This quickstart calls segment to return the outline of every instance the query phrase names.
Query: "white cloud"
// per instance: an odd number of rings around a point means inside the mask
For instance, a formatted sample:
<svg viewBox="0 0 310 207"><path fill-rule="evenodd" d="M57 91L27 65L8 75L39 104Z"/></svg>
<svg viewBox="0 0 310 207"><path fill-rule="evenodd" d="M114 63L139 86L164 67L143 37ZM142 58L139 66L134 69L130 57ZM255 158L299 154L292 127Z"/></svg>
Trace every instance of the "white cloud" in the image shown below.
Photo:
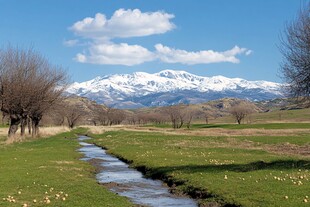
<svg viewBox="0 0 310 207"><path fill-rule="evenodd" d="M156 44L158 45L155 45L157 55L160 60L167 63L180 63L189 65L198 64L204 64L224 62L238 63L241 61L235 56L243 54L248 55L252 52L252 51L245 48L241 48L237 46L236 46L229 50L223 52L219 52L211 50L206 50L195 52L189 52L184 50L176 49L165 46L161 44Z"/></svg>
<svg viewBox="0 0 310 207"><path fill-rule="evenodd" d="M146 12L144 13L137 9L132 10L130 9L127 10L121 9L115 11L111 18L107 19L105 15L100 13L97 13L94 18L90 17L84 18L84 19L73 24L70 28L75 34L84 37L94 39L112 39L118 37L124 38L129 37L135 37L146 36L156 34L162 34L175 28L175 25L169 20L175 17L173 14L169 14L162 11L152 12Z"/></svg>
<svg viewBox="0 0 310 207"><path fill-rule="evenodd" d="M107 44L100 44L92 45L89 49L89 54L82 54L80 53L76 55L75 60L82 63L102 64L117 65L123 65L130 66L140 64L144 62L151 61L155 59L155 55L144 47L137 45L129 45L126 43L116 44L111 43Z"/></svg>
<svg viewBox="0 0 310 207"><path fill-rule="evenodd" d="M139 45L129 45L126 43L117 44L113 43L113 39L120 38L139 37L165 33L175 28L175 26L171 21L175 15L161 11L151 12L142 12L138 9L131 10L119 9L114 12L109 20L103 13L98 13L93 17L88 17L73 24L69 29L82 38L75 40L66 40L63 44L70 47L80 45L88 47L86 52L77 54L75 60L82 63L121 65L125 65L130 66L139 64L157 59L167 63L178 63L190 65L197 64L203 64L224 62L239 63L240 61L236 55L250 55L253 51L236 46L229 50L221 52L210 50L204 50L195 52L171 48L160 44L155 45L155 51L153 52ZM88 42L83 44L84 40Z"/></svg>
<svg viewBox="0 0 310 207"><path fill-rule="evenodd" d="M247 56L253 53L253 51L251 50L247 50L245 53L246 57Z"/></svg>
<svg viewBox="0 0 310 207"><path fill-rule="evenodd" d="M79 42L79 40L75 39L71 39L73 40L64 40L63 43L65 46L70 47L76 46Z"/></svg>

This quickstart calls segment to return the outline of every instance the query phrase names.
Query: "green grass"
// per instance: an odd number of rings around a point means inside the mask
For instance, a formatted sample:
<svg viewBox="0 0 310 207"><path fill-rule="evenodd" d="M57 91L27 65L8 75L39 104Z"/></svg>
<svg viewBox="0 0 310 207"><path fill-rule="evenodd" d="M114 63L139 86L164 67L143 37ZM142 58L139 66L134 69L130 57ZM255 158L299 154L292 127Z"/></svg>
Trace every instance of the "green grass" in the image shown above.
<svg viewBox="0 0 310 207"><path fill-rule="evenodd" d="M3 145L6 140L6 137L4 136L0 136L0 148L2 144Z"/></svg>
<svg viewBox="0 0 310 207"><path fill-rule="evenodd" d="M191 129L199 129L206 128L204 129L214 128L233 129L282 129L306 129L310 128L310 123L255 123L253 124L192 124L190 128ZM145 127L149 127L168 128L172 128L171 124L150 124L143 126ZM187 126L183 126L184 129Z"/></svg>
<svg viewBox="0 0 310 207"><path fill-rule="evenodd" d="M240 136L236 136L233 138L240 140L240 141L244 141L245 140L254 142L258 144L284 144L288 143L296 145L301 145L299 146L306 145L310 145L310 135L300 135L296 136L244 136L246 137Z"/></svg>
<svg viewBox="0 0 310 207"><path fill-rule="evenodd" d="M243 120L243 123L256 123L277 122L289 122L293 123L302 122L310 122L310 108L305 108L307 109L289 110L275 110L270 112L260 113L255 113L248 116ZM230 115L231 116L226 116L218 118L213 120L214 119L209 120L213 123L236 123L234 117Z"/></svg>
<svg viewBox="0 0 310 207"><path fill-rule="evenodd" d="M94 174L94 169L89 163L78 160L82 155L76 151L80 147L73 132L70 132L47 138L8 145L1 145L0 148L0 206L21 206L25 203L31 206L47 206L44 202L45 196L49 197L50 202L49 206L84 206L116 206L134 206L126 198L118 196L96 182ZM15 203L4 200L10 196L14 196ZM57 194L61 195L59 199L54 196ZM84 132L80 128L77 132ZM32 202L35 198L36 203ZM65 197L65 201L61 200ZM69 195L66 198L65 194Z"/></svg>
<svg viewBox="0 0 310 207"><path fill-rule="evenodd" d="M310 123L268 123L262 124L263 123L259 124L193 124L192 127L193 129L200 128L215 128L234 129L305 129L310 128Z"/></svg>
<svg viewBox="0 0 310 207"><path fill-rule="evenodd" d="M95 137L94 142L107 148L109 152L132 162L132 166L146 170L148 175L154 177L164 177L167 179L179 184L178 190L191 194L195 191L203 192L205 198L200 202L204 203L215 200L219 202L234 204L245 206L308 206L303 201L306 195L310 197L310 185L309 181L310 177L310 159L305 157L299 157L280 155L261 150L249 149L242 148L241 145L245 138L232 137L237 140L237 145L231 146L228 143L229 137L209 137L166 135L157 133L119 131L117 132L108 132L102 135L92 135ZM245 137L258 144L278 144L284 142L297 142L302 145L309 142L309 137L297 137L275 138L274 141L270 141L273 137L264 138L260 137ZM284 198L288 195L288 199Z"/></svg>

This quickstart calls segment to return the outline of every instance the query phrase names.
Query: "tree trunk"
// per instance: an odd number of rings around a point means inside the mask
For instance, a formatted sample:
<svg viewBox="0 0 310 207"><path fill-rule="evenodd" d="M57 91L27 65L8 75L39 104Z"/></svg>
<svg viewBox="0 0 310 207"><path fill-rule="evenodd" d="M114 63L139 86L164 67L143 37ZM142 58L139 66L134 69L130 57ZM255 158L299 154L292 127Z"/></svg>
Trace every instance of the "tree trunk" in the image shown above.
<svg viewBox="0 0 310 207"><path fill-rule="evenodd" d="M174 118L172 121L173 128L176 129L177 127L176 120Z"/></svg>
<svg viewBox="0 0 310 207"><path fill-rule="evenodd" d="M182 127L184 123L183 119L181 119L180 121L180 125L176 128L181 128Z"/></svg>
<svg viewBox="0 0 310 207"><path fill-rule="evenodd" d="M31 120L30 118L27 118L28 134L30 135L32 133Z"/></svg>
<svg viewBox="0 0 310 207"><path fill-rule="evenodd" d="M69 123L69 128L72 129L74 128L74 123L72 122Z"/></svg>
<svg viewBox="0 0 310 207"><path fill-rule="evenodd" d="M15 135L15 134L18 129L18 125L20 124L21 120L21 118L17 115L11 115L10 118L10 125L8 133L8 136L11 137L14 135Z"/></svg>
<svg viewBox="0 0 310 207"><path fill-rule="evenodd" d="M21 117L20 127L21 129L21 136L23 137L25 134L26 128L28 124L29 117L26 115L24 113Z"/></svg>
<svg viewBox="0 0 310 207"><path fill-rule="evenodd" d="M21 126L20 124L21 132L21 133L22 138L25 134L25 130L27 122L27 118L24 118L24 116L21 120L21 124L20 122Z"/></svg>
<svg viewBox="0 0 310 207"><path fill-rule="evenodd" d="M39 132L39 123L42 117L34 117L36 118L32 118L32 137L34 137L38 136Z"/></svg>

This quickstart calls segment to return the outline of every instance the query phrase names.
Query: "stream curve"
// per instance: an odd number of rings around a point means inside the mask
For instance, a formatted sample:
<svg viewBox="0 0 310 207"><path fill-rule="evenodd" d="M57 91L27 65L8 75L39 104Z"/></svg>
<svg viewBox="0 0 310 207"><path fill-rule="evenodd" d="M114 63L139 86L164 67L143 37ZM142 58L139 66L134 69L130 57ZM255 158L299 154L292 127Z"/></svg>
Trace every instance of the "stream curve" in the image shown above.
<svg viewBox="0 0 310 207"><path fill-rule="evenodd" d="M129 165L115 157L106 153L106 150L92 144L87 143L83 141L91 138L84 136L80 136L79 139L81 147L78 151L84 154L82 160L87 161L96 160L96 165L100 165L99 171L96 176L97 181L102 184L110 184L107 185L110 190L122 196L128 197L133 203L140 205L154 207L171 207L175 206L182 207L196 207L198 206L195 200L185 197L179 197L170 193L168 187L164 185L162 181L145 178L142 173L128 166Z"/></svg>

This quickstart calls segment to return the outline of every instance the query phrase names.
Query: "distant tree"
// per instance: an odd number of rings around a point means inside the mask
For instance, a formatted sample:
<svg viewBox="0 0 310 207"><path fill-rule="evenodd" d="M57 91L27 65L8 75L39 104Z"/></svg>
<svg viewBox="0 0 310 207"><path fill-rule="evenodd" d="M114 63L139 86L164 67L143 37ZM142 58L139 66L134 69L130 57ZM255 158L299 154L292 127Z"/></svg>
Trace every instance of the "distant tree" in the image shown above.
<svg viewBox="0 0 310 207"><path fill-rule="evenodd" d="M173 128L176 129L181 128L183 125L184 123L185 113L181 110L185 107L182 105L175 105L167 107L163 110L165 111L167 115L169 115L172 125Z"/></svg>
<svg viewBox="0 0 310 207"><path fill-rule="evenodd" d="M93 115L92 117L94 125L95 125L99 124L105 126L103 125L108 125L107 109L102 105L100 105L96 104L95 107L94 106L92 113L93 111Z"/></svg>
<svg viewBox="0 0 310 207"><path fill-rule="evenodd" d="M126 115L124 111L120 109L110 108L109 107L107 111L107 115L109 122L110 127L112 125L118 125L122 123L122 121L124 121L126 117Z"/></svg>
<svg viewBox="0 0 310 207"><path fill-rule="evenodd" d="M161 124L166 122L166 121L165 117L161 111L155 111L157 112L148 113L147 116L147 122L150 122L154 124Z"/></svg>
<svg viewBox="0 0 310 207"><path fill-rule="evenodd" d="M129 113L126 115L126 119L128 123L132 125L136 125L136 124L138 120L137 115L134 113Z"/></svg>
<svg viewBox="0 0 310 207"><path fill-rule="evenodd" d="M187 129L189 129L191 126L192 121L195 114L195 111L187 109L185 116L185 121Z"/></svg>
<svg viewBox="0 0 310 207"><path fill-rule="evenodd" d="M139 125L143 125L148 123L149 122L149 118L147 113L139 112L138 112L136 116L137 116L137 121Z"/></svg>
<svg viewBox="0 0 310 207"><path fill-rule="evenodd" d="M197 110L191 109L188 105L180 104L179 105L175 105L166 107L163 109L163 112L168 115L172 124L172 128L176 129L180 128L185 125L188 128L190 128L191 124L192 121L195 116L197 116Z"/></svg>
<svg viewBox="0 0 310 207"><path fill-rule="evenodd" d="M229 111L236 120L238 124L241 124L241 121L248 115L254 112L254 110L247 104L242 102L240 103L239 103L231 107Z"/></svg>
<svg viewBox="0 0 310 207"><path fill-rule="evenodd" d="M80 119L85 115L85 113L81 107L79 105L75 104L71 104L65 103L63 106L64 111L63 109L64 116L66 119L68 123L69 128L71 128L71 129L75 127Z"/></svg>
<svg viewBox="0 0 310 207"><path fill-rule="evenodd" d="M295 97L309 99L310 93L310 1L301 9L297 18L293 21L287 25L284 31L284 36L281 37L281 41L280 50L283 56L283 61L281 65L281 71L283 74L283 78L286 82L288 84L287 88L289 93Z"/></svg>
<svg viewBox="0 0 310 207"><path fill-rule="evenodd" d="M209 123L210 118L213 118L215 116L214 112L205 107L202 107L200 111L199 109L200 113L200 116L199 117L203 116L202 117L205 121L206 124L210 124Z"/></svg>
<svg viewBox="0 0 310 207"><path fill-rule="evenodd" d="M201 113L203 113L200 109L190 108L191 107L186 107L184 110L185 116L184 120L185 120L186 127L189 129L191 126L193 120L200 117Z"/></svg>
<svg viewBox="0 0 310 207"><path fill-rule="evenodd" d="M29 121L27 120L31 119L33 132L33 136L36 136L38 132L38 126L44 112L50 108L60 97L65 88L66 79L66 75L61 68L52 65L41 55L31 49L25 50L8 46L6 49L0 50L0 95L1 111L9 117L10 121L10 125L8 135L11 136L15 134L20 124L21 126L21 135L24 135L25 131L25 127Z"/></svg>

